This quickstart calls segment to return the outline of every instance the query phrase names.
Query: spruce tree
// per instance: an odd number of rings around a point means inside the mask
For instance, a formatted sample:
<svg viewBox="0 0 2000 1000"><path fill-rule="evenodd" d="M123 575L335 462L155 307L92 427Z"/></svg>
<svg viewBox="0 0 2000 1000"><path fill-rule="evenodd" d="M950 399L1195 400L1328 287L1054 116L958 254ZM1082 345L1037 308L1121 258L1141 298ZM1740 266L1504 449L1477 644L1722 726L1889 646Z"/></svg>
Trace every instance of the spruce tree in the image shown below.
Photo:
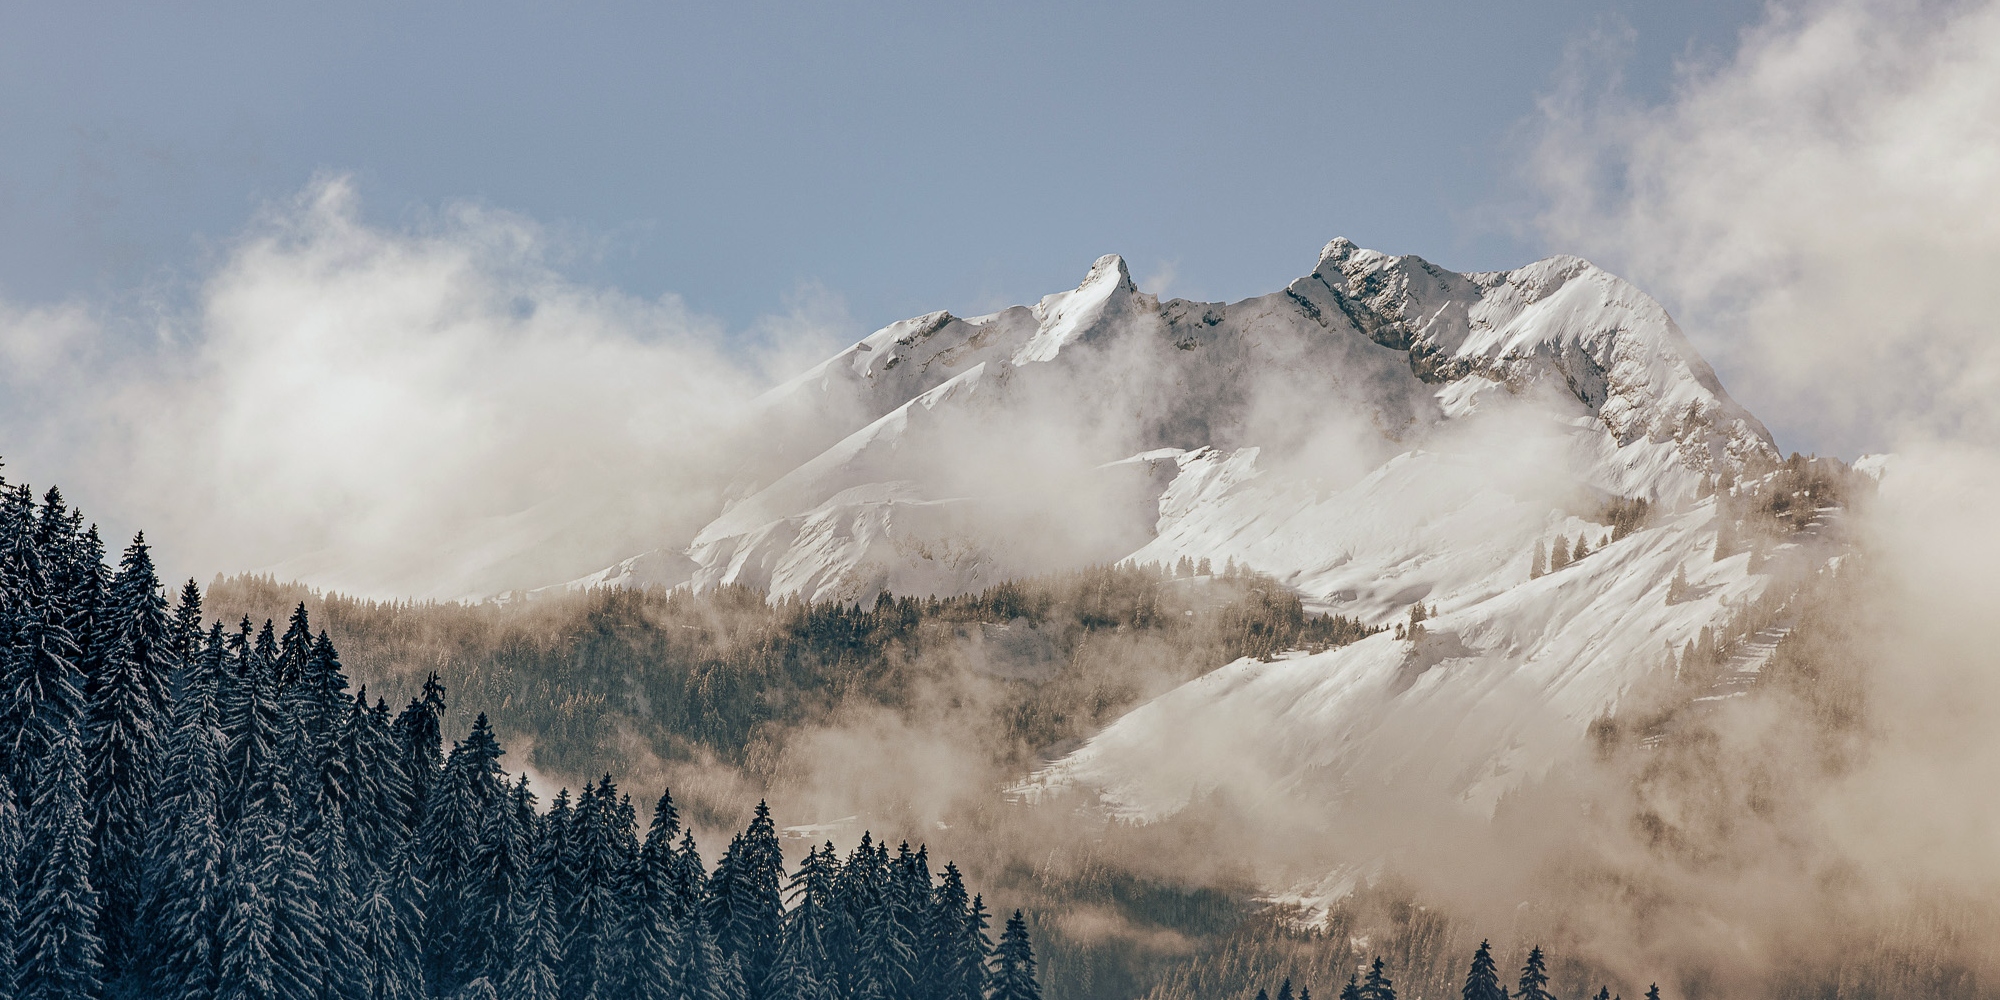
<svg viewBox="0 0 2000 1000"><path fill-rule="evenodd" d="M1362 990L1357 975L1351 973L1349 979L1338 995L1338 1000L1363 1000Z"/></svg>
<svg viewBox="0 0 2000 1000"><path fill-rule="evenodd" d="M22 883L21 936L15 941L19 996L24 1000L65 1000L94 996L100 984L102 944L96 933L99 899L90 882L91 849L81 743L74 723L61 730L39 765L27 819L28 869Z"/></svg>
<svg viewBox="0 0 2000 1000"><path fill-rule="evenodd" d="M152 798L165 732L170 725L167 696L175 661L171 625L142 533L128 547L111 589L107 627L110 647L87 691L87 785L91 791L93 839L97 846L92 879L102 898L99 934L103 944L106 981L120 983L128 973L136 975L142 966L136 920L143 902L142 870L148 837L157 821Z"/></svg>
<svg viewBox="0 0 2000 1000"><path fill-rule="evenodd" d="M1554 1000L1546 989L1548 980L1544 955L1537 945L1531 951L1522 969L1515 997L1519 1000Z"/></svg>
<svg viewBox="0 0 2000 1000"><path fill-rule="evenodd" d="M833 921L836 859L829 843L824 853L818 848L809 850L786 890L793 907L786 913L776 956L772 964L763 995L774 1000L829 1000L837 995L829 948L829 934Z"/></svg>
<svg viewBox="0 0 2000 1000"><path fill-rule="evenodd" d="M757 997L773 955L782 911L780 887L783 878L782 857L767 804L760 802L750 826L736 837L720 861L709 888L707 919L724 954L737 961L745 988Z"/></svg>
<svg viewBox="0 0 2000 1000"><path fill-rule="evenodd" d="M619 826L622 820L615 786L609 777L587 786L577 802L562 849L573 883L565 918L565 966L562 973L564 997L571 998L607 997L616 988L618 932L622 923L622 876L626 866L623 839Z"/></svg>
<svg viewBox="0 0 2000 1000"><path fill-rule="evenodd" d="M1538 539L1535 544L1530 569L1530 579L1536 579L1546 574L1546 561L1544 543Z"/></svg>
<svg viewBox="0 0 2000 1000"><path fill-rule="evenodd" d="M516 951L500 991L500 1000L559 1000L557 972L562 960L556 908L549 873L537 873L531 878L531 890L521 894L517 901L518 909L513 921L518 930Z"/></svg>
<svg viewBox="0 0 2000 1000"><path fill-rule="evenodd" d="M990 1000L1040 1000L1040 994L1035 975L1035 965L1025 920L1021 912L1017 909L1007 922L995 951L991 982L988 994Z"/></svg>
<svg viewBox="0 0 2000 1000"><path fill-rule="evenodd" d="M421 963L422 883L417 877L408 850L401 850L377 868L358 902L357 947L364 960L360 978L368 1000L420 1000L424 995Z"/></svg>
<svg viewBox="0 0 2000 1000"><path fill-rule="evenodd" d="M677 965L684 996L690 1000L744 1000L748 997L741 968L736 959L724 953L706 919L700 914L695 914L684 926L681 936L681 951Z"/></svg>
<svg viewBox="0 0 2000 1000"><path fill-rule="evenodd" d="M160 823L148 848L145 916L152 995L164 998L212 997L218 974L216 939L220 917L218 902L224 858L224 838L219 809L225 779L217 694L226 654L226 639L218 621L209 634L208 641L183 671L174 708L175 728L168 741L157 802Z"/></svg>
<svg viewBox="0 0 2000 1000"><path fill-rule="evenodd" d="M17 983L13 949L22 931L17 893L22 874L22 860L25 853L20 813L12 790L0 781L0 1000L13 1000L17 995Z"/></svg>
<svg viewBox="0 0 2000 1000"><path fill-rule="evenodd" d="M413 829L421 820L433 787L441 773L444 760L442 738L442 720L445 709L444 688L438 675L434 672L427 677L419 698L414 698L395 721L395 731L399 741L403 766L411 798L411 808L406 822Z"/></svg>
<svg viewBox="0 0 2000 1000"><path fill-rule="evenodd" d="M1507 992L1500 984L1495 963L1490 952L1490 942L1483 940L1472 960L1466 981L1461 992L1462 1000L1507 1000Z"/></svg>
<svg viewBox="0 0 2000 1000"><path fill-rule="evenodd" d="M1645 1000L1661 1000L1661 996L1659 988L1656 983L1650 986L1645 996Z"/></svg>
<svg viewBox="0 0 2000 1000"><path fill-rule="evenodd" d="M1382 957L1376 956L1361 984L1360 994L1363 1000L1395 1000L1396 994L1391 981L1385 973L1385 964Z"/></svg>
<svg viewBox="0 0 2000 1000"><path fill-rule="evenodd" d="M673 962L680 949L678 920L675 915L676 863L674 838L679 831L678 815L669 793L664 793L656 804L648 831L629 878L620 937L621 995L636 1000L666 1000L677 989Z"/></svg>

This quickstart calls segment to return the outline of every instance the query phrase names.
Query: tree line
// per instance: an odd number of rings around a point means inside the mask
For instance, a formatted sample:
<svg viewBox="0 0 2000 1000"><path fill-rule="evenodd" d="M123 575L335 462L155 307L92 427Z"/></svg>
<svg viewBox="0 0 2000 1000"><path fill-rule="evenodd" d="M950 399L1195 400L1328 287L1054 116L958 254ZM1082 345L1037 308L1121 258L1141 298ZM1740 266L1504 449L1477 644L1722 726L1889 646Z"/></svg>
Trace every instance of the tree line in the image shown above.
<svg viewBox="0 0 2000 1000"><path fill-rule="evenodd" d="M1038 749L1091 734L1147 695L1237 659L1344 645L1377 631L1350 617L1310 613L1280 582L1233 565L1207 576L1150 565L1100 566L999 584L981 592L945 597L882 594L870 602L769 600L762 591L730 585L709 590L599 590L480 605L377 602L340 597L253 575L218 579L208 589L209 605L229 616L280 617L303 601L364 676L395 698L414 693L433 669L468 703L486 708L499 734L532 739L531 760L538 771L583 776L613 766L634 736L652 753L666 760L716 759L741 766L778 757L753 748L781 743L786 731L823 722L855 703L902 710L939 683L967 683L969 633L1009 624L1042 640L1037 669L987 681L990 714L966 726L966 739L1017 764L1031 762Z"/></svg>
<svg viewBox="0 0 2000 1000"><path fill-rule="evenodd" d="M1501 978L1488 941L1482 941L1473 956L1460 995L1465 1000L1558 1000L1548 989L1549 979L1546 960L1540 946L1532 947L1520 972L1516 991L1510 994ZM1338 994L1338 1000L1397 1000L1397 994L1383 959L1377 955L1365 972L1352 972ZM1275 1000L1295 1000L1291 979L1285 979L1278 989ZM1601 987L1591 1000L1622 1000L1613 995L1608 987ZM1645 1000L1662 1000L1659 988L1655 983L1646 991ZM1296 1000L1311 1000L1311 987L1302 987ZM1272 1000L1271 993L1260 987L1255 1000Z"/></svg>
<svg viewBox="0 0 2000 1000"><path fill-rule="evenodd" d="M80 1000L129 997L248 1000L1039 1000L1032 947L1018 911L993 944L986 910L951 864L934 875L925 850L863 841L843 859L827 844L809 851L788 878L775 822L763 806L710 868L668 794L660 795L642 836L634 803L608 775L541 808L524 775L513 779L498 763L504 752L483 714L446 750L446 690L433 675L400 711L351 687L334 644L299 605L284 628L207 620L192 580L169 606L142 534L111 569L97 531L53 489L38 505L27 487L0 483L0 945L0 1000Z"/></svg>

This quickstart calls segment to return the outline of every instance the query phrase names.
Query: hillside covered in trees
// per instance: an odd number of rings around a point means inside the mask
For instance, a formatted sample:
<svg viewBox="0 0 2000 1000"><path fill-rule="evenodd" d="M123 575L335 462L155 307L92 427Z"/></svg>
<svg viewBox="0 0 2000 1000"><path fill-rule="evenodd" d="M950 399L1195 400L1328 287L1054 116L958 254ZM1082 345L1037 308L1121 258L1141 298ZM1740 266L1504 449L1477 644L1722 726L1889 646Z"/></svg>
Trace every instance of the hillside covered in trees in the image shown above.
<svg viewBox="0 0 2000 1000"><path fill-rule="evenodd" d="M302 602L377 689L407 697L433 670L470 705L482 706L502 735L532 738L529 762L546 773L595 775L632 752L631 742L665 760L713 757L768 774L787 729L824 721L844 707L863 705L903 710L940 686L983 706L966 735L1008 766L1032 762L1036 753L1088 736L1136 703L1239 657L1328 648L1363 638L1373 630L1346 617L1312 614L1279 582L1245 571L1188 564L1178 567L1114 566L1012 582L975 594L947 598L882 596L870 607L791 601L769 604L762 593L730 586L706 592L614 590L546 594L509 603L386 603L349 599L249 575L218 580L208 589L209 604L227 619L281 617Z"/></svg>

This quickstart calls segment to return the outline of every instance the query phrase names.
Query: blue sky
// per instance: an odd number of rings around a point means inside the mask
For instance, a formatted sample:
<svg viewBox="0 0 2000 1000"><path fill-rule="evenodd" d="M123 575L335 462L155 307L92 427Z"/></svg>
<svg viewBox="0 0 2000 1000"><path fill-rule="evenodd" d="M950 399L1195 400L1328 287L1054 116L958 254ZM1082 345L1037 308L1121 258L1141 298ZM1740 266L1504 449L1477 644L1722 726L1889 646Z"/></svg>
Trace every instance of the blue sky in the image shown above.
<svg viewBox="0 0 2000 1000"><path fill-rule="evenodd" d="M1534 193L1518 179L1539 96L1549 92L1569 50L1593 37L1620 38L1625 87L1642 102L1666 99L1678 60L1725 58L1760 4L1733 1L1485 3L1107 4L494 4L184 5L16 4L0 25L0 298L16 302L172 303L212 267L261 206L292 197L323 172L352 173L370 222L419 229L441 207L465 200L533 219L567 251L557 264L573 280L649 298L670 292L735 330L808 299L859 329L938 307L972 312L1069 287L1098 253L1124 253L1141 279L1188 297L1229 299L1268 291L1304 270L1330 235L1468 270L1510 266L1555 250L1530 224Z"/></svg>

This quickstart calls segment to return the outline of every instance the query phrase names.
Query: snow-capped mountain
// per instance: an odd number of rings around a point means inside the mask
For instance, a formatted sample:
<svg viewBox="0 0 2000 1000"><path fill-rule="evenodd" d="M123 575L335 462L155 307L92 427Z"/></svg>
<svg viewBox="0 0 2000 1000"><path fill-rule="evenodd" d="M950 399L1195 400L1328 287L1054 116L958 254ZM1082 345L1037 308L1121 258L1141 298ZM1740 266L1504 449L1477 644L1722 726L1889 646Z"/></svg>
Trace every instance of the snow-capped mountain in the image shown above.
<svg viewBox="0 0 2000 1000"><path fill-rule="evenodd" d="M1700 475L1773 452L1767 431L1728 396L1658 304L1629 284L1578 259L1558 256L1511 272L1462 275L1333 240L1312 272L1281 292L1228 305L1158 300L1136 289L1119 257L1100 258L1077 289L988 316L961 318L940 311L890 325L767 394L757 403L764 453L752 456L745 494L680 551L648 553L578 583L739 583L819 599L867 600L877 592L952 593L1060 565L1202 548L1230 485L1277 464L1321 502L1404 454L1426 454L1476 413L1531 411L1556 452L1529 457L1564 465L1564 475L1601 493L1652 498L1684 494ZM1251 559L1322 598L1301 574L1321 568L1290 557Z"/></svg>
<svg viewBox="0 0 2000 1000"><path fill-rule="evenodd" d="M1077 289L984 317L932 313L885 327L759 400L766 470L683 550L644 554L585 581L755 585L773 595L868 601L878 592L954 594L1029 573L1113 560L1234 562L1280 579L1315 607L1384 625L1420 601L1435 610L1421 643L1385 634L1316 655L1232 664L1141 707L1020 786L1023 795L1083 787L1126 816L1158 818L1221 786L1263 795L1391 782L1479 811L1565 751L1660 658L1759 593L1773 569L1822 561L1834 551L1794 542L1757 574L1744 553L1716 561L1715 502L1691 499L1705 477L1771 467L1779 458L1767 430L1731 398L1658 303L1630 284L1576 257L1554 257L1511 271L1463 275L1334 239L1309 274L1277 293L1230 304L1160 301L1136 288L1119 257L1100 258ZM1583 538L1592 553L1562 570L1531 577L1536 545ZM1611 542L1610 504L1645 499L1655 513L1645 528ZM1687 594L1666 599L1677 571Z"/></svg>

